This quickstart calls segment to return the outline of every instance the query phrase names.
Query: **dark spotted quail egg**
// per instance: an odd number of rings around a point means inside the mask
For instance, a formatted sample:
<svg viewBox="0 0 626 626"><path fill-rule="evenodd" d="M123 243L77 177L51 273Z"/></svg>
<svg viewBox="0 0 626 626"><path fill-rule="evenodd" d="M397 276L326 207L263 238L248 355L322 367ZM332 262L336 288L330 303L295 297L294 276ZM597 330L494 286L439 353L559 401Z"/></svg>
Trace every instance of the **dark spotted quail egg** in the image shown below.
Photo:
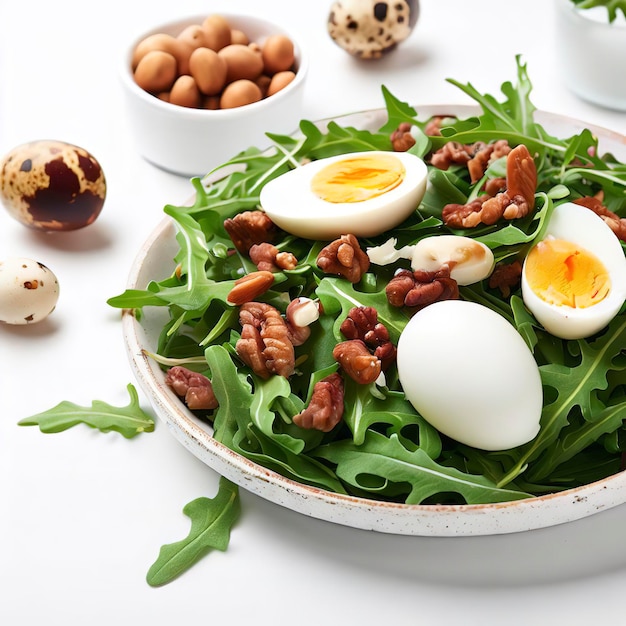
<svg viewBox="0 0 626 626"><path fill-rule="evenodd" d="M91 154L82 148L61 141L41 140L20 145L9 152L0 162L0 199L12 216L26 226L43 231L71 231L87 226L97 218L103 206L106 194L106 182L101 166Z"/></svg>
<svg viewBox="0 0 626 626"><path fill-rule="evenodd" d="M338 0L332 4L327 22L328 32L335 43L354 56L365 59L379 58L394 48L410 35L417 22L419 11L419 0L397 0L386 2L371 0Z"/></svg>
<svg viewBox="0 0 626 626"><path fill-rule="evenodd" d="M12 257L0 262L0 321L12 325L22 325L35 323L43 320L55 309L59 295L59 285L55 274L47 267L41 263L25 257Z"/></svg>

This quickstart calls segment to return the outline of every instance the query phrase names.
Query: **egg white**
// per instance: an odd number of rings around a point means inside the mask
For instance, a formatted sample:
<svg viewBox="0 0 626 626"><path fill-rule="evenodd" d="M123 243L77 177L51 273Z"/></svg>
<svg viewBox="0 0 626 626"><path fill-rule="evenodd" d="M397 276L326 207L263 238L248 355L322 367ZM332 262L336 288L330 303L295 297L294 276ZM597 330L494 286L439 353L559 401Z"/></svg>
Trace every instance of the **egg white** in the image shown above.
<svg viewBox="0 0 626 626"><path fill-rule="evenodd" d="M605 298L596 304L585 308L577 308L549 303L542 299L530 288L526 272L526 261L523 267L521 280L522 296L525 304L541 325L554 336L565 339L576 339L588 337L603 329L618 313L626 298L626 259L619 240L605 222L588 208L572 203L565 203L555 207L546 230L544 238L551 237L571 242L594 254L603 263L610 277L611 289Z"/></svg>
<svg viewBox="0 0 626 626"><path fill-rule="evenodd" d="M513 448L532 440L538 432L543 402L543 392L539 370L532 354L517 330L499 314L480 304L459 300L446 300L429 305L417 312L409 321L400 336L397 348L398 376L406 397L419 414L442 433L462 443L481 449L494 451Z"/></svg>
<svg viewBox="0 0 626 626"><path fill-rule="evenodd" d="M345 234L352 234L358 237L376 236L393 228L409 217L417 208L425 193L427 184L427 168L422 159L408 152L382 152L387 156L391 154L401 161L405 169L405 177L398 186L376 197L359 202L332 203L319 198L311 189L311 181L315 174L331 163L349 158L377 155L377 151L344 154L313 161L289 171L265 184L260 193L260 206L276 225L288 233L307 239L324 240L333 240Z"/></svg>

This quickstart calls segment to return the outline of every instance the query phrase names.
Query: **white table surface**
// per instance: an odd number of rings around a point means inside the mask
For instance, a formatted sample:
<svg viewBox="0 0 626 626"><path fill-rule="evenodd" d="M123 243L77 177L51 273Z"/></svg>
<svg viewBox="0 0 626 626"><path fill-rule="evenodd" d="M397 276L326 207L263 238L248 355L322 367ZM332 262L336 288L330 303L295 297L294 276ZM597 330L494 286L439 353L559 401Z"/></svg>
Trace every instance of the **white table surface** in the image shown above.
<svg viewBox="0 0 626 626"><path fill-rule="evenodd" d="M181 16L227 11L273 16L299 33L313 54L302 117L315 119L382 106L381 82L399 97L413 103L467 102L463 94L444 80L448 77L472 83L482 91L497 94L503 80L515 80L514 54L523 54L534 86L534 105L626 133L626 114L603 110L577 99L563 86L555 59L552 4L544 0L422 0L419 24L409 40L381 62L358 62L331 42L324 27L330 1L255 0L98 3L70 0L15 2L0 4L0 153L32 139L55 138L87 147L100 160L108 180L108 196L102 214L93 226L73 233L46 235L26 229L4 212L0 211L0 257L27 256L44 262L57 274L62 288L58 308L46 322L26 327L0 326L0 623L6 626L206 623L307 624L450 624L481 625L625 623L623 595L626 584L626 550L623 539L626 505L556 528L492 537L446 538L402 537L350 529L298 515L242 490L243 513L225 553L215 552L171 584L154 589L144 579L162 544L183 539L190 525L181 508L195 497L215 495L218 476L185 450L162 426L132 440L80 426L52 436L16 425L19 420L68 399L87 406L96 398L119 406L128 403L126 387L133 379L123 346L119 316L104 300L122 291L135 253L161 218L163 204L184 201L192 192L189 180L155 169L136 154L127 124L117 73L124 45L150 26Z"/></svg>

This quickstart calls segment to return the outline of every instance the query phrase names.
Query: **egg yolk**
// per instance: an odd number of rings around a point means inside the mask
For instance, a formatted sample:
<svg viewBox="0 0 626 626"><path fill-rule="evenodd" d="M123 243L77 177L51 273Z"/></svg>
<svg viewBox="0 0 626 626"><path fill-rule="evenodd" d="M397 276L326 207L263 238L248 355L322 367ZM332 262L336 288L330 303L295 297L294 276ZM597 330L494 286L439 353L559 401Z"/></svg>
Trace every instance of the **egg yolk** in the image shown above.
<svg viewBox="0 0 626 626"><path fill-rule="evenodd" d="M363 156L338 160L326 166L314 175L311 182L311 190L321 199L331 203L358 203L384 194L401 184L405 176L405 168L400 160L391 155L382 155L378 154L374 156Z"/></svg>
<svg viewBox="0 0 626 626"><path fill-rule="evenodd" d="M603 263L592 253L568 241L550 238L541 242L531 250L526 261L526 278L531 289L543 300L549 304L567 306L580 309L595 305L606 297L611 287L610 277Z"/></svg>

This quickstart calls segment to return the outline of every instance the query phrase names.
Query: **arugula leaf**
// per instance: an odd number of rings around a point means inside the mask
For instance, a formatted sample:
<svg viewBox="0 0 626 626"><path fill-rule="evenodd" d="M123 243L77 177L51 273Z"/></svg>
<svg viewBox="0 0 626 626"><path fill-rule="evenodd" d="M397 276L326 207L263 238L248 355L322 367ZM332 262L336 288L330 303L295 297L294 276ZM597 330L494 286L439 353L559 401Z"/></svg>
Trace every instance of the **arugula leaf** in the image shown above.
<svg viewBox="0 0 626 626"><path fill-rule="evenodd" d="M336 464L337 475L345 481L357 488L374 494L385 490L389 483L406 483L410 485L410 490L405 500L406 504L419 504L431 496L440 493L452 492L460 494L470 504L499 502L527 498L531 495L512 489L501 489L485 477L466 474L454 468L446 467L435 462L421 448L411 451L404 446L397 435L392 435L388 438L373 431L369 431L362 445L358 446L353 442L344 440L321 447L316 452L319 456Z"/></svg>
<svg viewBox="0 0 626 626"><path fill-rule="evenodd" d="M252 390L249 384L236 368L226 348L220 345L211 345L205 349L205 356L211 372L211 378L213 389L219 404L214 416L214 436L216 440L227 446L231 446L236 433L247 429L250 419L250 409L252 401Z"/></svg>
<svg viewBox="0 0 626 626"><path fill-rule="evenodd" d="M437 431L422 418L405 398L403 393L388 391L381 391L379 395L372 392L370 385L360 385L348 380L345 384L345 393L344 402L346 409L344 416L344 420L352 432L353 441L357 446L362 444L365 440L368 432L373 425L386 424L391 427L390 433L400 434L403 429L411 425L417 426L419 431L419 445L433 458L437 458L441 452L441 440Z"/></svg>
<svg viewBox="0 0 626 626"><path fill-rule="evenodd" d="M288 398L292 392L288 380L282 376L274 376L266 381L257 381L251 407L251 420L256 427L267 436L275 440L277 444L282 446L296 454L300 453L304 448L304 441L283 433L275 433L274 428L275 414L271 407L278 398Z"/></svg>
<svg viewBox="0 0 626 626"><path fill-rule="evenodd" d="M521 62L521 55L515 56L517 68L517 83L505 82L501 88L507 99L500 103L492 94L482 94L470 83L464 84L452 78L447 81L454 85L478 103L482 109L481 114L474 118L455 123L443 129L441 137L431 137L434 150L452 139L461 143L472 143L476 141L488 142L506 138L512 146L523 142L530 151L543 155L549 150L559 153L564 151L563 141L548 135L544 129L534 119L535 108L530 99L532 85L527 72L527 65Z"/></svg>
<svg viewBox="0 0 626 626"><path fill-rule="evenodd" d="M316 292L327 314L336 314L341 310L341 315L337 317L337 322L335 328L335 335L339 341L343 337L339 332L339 325L352 307L365 306L371 306L378 311L378 320L386 326L393 341L396 342L401 332L408 321L410 314L406 311L394 309L389 303L385 294L384 288L374 293L366 293L357 291L353 285L343 279L331 277L325 277L320 283Z"/></svg>
<svg viewBox="0 0 626 626"><path fill-rule="evenodd" d="M191 526L188 536L180 541L162 546L157 559L149 569L146 579L150 586L160 586L168 583L181 575L212 550L226 551L230 540L230 532L240 515L240 503L238 486L221 476L217 495L213 499L202 497L189 502L183 509L183 513L191 519Z"/></svg>
<svg viewBox="0 0 626 626"><path fill-rule="evenodd" d="M571 0L577 7L583 10L601 6L606 7L608 14L610 24L616 20L618 11L622 13L622 15L626 17L626 0Z"/></svg>
<svg viewBox="0 0 626 626"><path fill-rule="evenodd" d="M622 402L595 412L591 421L584 421L579 425L571 425L562 429L557 440L547 449L545 454L532 468L528 473L527 479L531 481L541 481L550 477L558 466L571 459L579 453L591 446L605 434L616 432L626 421L626 403Z"/></svg>
<svg viewBox="0 0 626 626"><path fill-rule="evenodd" d="M83 407L65 400L47 411L30 416L19 421L17 425L26 426L39 426L40 431L44 433L56 433L61 432L81 423L104 432L116 431L127 438L131 438L143 432L152 432L154 428L154 420L140 408L137 391L133 385L129 384L127 388L130 398L129 405L122 407L115 407L102 401L94 400L91 407Z"/></svg>
<svg viewBox="0 0 626 626"><path fill-rule="evenodd" d="M626 315L616 316L609 325L606 331L592 341L579 340L571 341L570 346L577 345L580 356L577 365L569 366L559 363L550 363L540 366L543 385L553 390L557 397L545 407L542 414L540 432L534 440L525 446L522 455L500 482L501 486L512 480L525 468L526 464L558 439L561 432L569 423L568 418L573 408L578 407L587 420L593 421L595 413L592 409L597 391L607 389L608 385L607 377L609 372L620 365L615 365L614 360L626 344Z"/></svg>

